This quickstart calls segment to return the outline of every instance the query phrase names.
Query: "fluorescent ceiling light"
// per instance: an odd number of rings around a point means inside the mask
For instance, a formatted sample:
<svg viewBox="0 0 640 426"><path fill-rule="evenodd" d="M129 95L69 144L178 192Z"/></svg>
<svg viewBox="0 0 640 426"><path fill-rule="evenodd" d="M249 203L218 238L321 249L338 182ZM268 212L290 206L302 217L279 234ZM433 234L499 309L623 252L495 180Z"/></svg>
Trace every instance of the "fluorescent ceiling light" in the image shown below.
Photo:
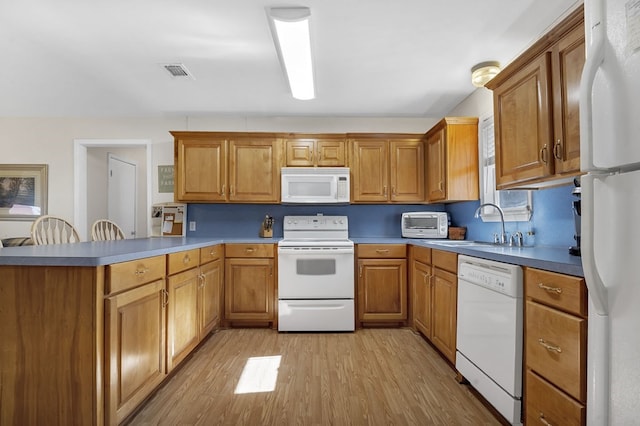
<svg viewBox="0 0 640 426"><path fill-rule="evenodd" d="M293 8L270 8L268 11L275 43L281 63L285 70L293 97L302 100L314 99L315 95L313 72L309 26L310 16L310 9L305 7L295 7Z"/></svg>

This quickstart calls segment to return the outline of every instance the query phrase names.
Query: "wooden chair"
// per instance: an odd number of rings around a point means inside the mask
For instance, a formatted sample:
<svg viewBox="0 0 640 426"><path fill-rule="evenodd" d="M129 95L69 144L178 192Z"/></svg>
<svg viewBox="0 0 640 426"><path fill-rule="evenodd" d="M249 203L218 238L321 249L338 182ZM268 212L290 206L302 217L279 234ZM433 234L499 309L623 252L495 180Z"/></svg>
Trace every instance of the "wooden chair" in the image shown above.
<svg viewBox="0 0 640 426"><path fill-rule="evenodd" d="M44 215L35 220L31 227L31 238L34 245L60 244L65 243L73 243L80 242L79 234L73 226L64 219L48 215Z"/></svg>
<svg viewBox="0 0 640 426"><path fill-rule="evenodd" d="M93 241L118 240L125 239L125 235L121 228L114 222L107 219L99 219L93 223L91 232Z"/></svg>

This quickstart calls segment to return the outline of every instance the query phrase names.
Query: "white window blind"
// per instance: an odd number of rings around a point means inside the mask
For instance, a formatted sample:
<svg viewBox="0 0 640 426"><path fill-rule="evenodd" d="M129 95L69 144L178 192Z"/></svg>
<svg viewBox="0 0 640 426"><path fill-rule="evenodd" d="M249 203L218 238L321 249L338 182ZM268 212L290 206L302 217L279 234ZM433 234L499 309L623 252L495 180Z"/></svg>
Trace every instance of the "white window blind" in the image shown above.
<svg viewBox="0 0 640 426"><path fill-rule="evenodd" d="M480 131L480 160L481 168L480 172L481 186L481 203L493 203L499 205L504 211L505 221L529 221L531 216L532 208L532 200L531 191L525 190L504 190L500 191L496 190L496 165L494 124L493 115L482 120ZM483 209L481 213L482 220L486 222L500 221L500 216L496 209L488 207Z"/></svg>

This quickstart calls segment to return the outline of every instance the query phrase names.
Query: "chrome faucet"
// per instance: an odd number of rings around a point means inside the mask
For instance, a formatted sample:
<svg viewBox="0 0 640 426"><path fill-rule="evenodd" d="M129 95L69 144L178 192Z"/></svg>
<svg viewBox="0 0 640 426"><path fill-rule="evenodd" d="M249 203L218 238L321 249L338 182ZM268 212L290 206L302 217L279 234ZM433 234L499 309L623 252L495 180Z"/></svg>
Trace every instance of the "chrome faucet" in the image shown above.
<svg viewBox="0 0 640 426"><path fill-rule="evenodd" d="M503 210L497 205L493 203L482 203L476 210L474 214L475 219L480 217L480 213L483 207L490 206L495 208L499 212L501 220L502 231L499 237L499 244L507 244L507 235L505 231L505 227L504 216Z"/></svg>

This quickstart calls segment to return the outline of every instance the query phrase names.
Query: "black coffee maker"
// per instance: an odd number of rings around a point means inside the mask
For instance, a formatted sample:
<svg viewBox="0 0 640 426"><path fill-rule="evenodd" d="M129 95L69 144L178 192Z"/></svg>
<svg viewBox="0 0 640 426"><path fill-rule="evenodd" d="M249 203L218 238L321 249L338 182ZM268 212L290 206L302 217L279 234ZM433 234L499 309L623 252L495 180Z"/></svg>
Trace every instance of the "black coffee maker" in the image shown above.
<svg viewBox="0 0 640 426"><path fill-rule="evenodd" d="M573 201L572 206L573 211L574 215L575 227L575 233L574 238L576 241L576 245L569 248L569 252L571 255L580 256L581 254L580 246L581 238L581 187L580 178L576 177L574 180L574 185L575 187L572 193L577 199Z"/></svg>

